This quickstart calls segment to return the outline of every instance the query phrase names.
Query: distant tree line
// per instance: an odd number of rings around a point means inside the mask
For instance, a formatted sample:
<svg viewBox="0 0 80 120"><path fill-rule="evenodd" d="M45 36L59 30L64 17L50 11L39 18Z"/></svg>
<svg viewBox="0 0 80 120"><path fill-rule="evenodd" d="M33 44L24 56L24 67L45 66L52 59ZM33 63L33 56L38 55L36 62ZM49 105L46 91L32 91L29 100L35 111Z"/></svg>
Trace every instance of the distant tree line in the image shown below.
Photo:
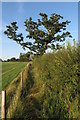
<svg viewBox="0 0 80 120"><path fill-rule="evenodd" d="M1 62L26 62L30 61L34 58L34 54L32 52L28 52L26 53L20 53L19 58L12 57L12 58L5 60L0 59Z"/></svg>
<svg viewBox="0 0 80 120"><path fill-rule="evenodd" d="M33 59L34 55L32 52L26 52L28 53L23 54L25 53L20 53L19 60L20 61L31 61Z"/></svg>
<svg viewBox="0 0 80 120"><path fill-rule="evenodd" d="M0 62L2 62L3 61L0 57Z"/></svg>

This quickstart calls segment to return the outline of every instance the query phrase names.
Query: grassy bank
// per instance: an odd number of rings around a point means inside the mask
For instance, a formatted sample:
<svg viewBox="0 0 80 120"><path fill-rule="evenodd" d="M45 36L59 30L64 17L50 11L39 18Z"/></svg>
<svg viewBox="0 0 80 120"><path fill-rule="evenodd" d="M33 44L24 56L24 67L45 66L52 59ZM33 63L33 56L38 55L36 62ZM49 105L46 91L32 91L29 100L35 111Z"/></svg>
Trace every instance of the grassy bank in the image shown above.
<svg viewBox="0 0 80 120"><path fill-rule="evenodd" d="M74 46L72 47L69 42L66 49L64 46L63 49L58 51L51 54L48 54L38 58L37 57L33 63L33 65L32 69L34 77L34 81L40 89L40 86L45 86L41 88L44 92L40 94L41 108L41 114L42 118L47 118L45 119L54 118L54 119L56 118L61 120L75 118L79 118L80 120L80 107L79 109L80 103L80 69L79 71L80 66L79 49L79 44L74 43Z"/></svg>
<svg viewBox="0 0 80 120"><path fill-rule="evenodd" d="M18 101L14 111L12 113L12 118L16 118L33 119L43 118L46 119L46 120L51 118L56 119L62 120L67 119L71 119L75 118L76 119L80 119L80 69L79 71L80 66L79 49L79 44L75 44L75 42L73 48L68 42L68 45L66 49L64 46L62 50L54 51L54 52L50 54L46 54L42 56L35 58L30 69L26 68L26 70L24 73L24 80L23 91L20 89L18 89ZM11 94L10 92L9 96L9 98Z"/></svg>

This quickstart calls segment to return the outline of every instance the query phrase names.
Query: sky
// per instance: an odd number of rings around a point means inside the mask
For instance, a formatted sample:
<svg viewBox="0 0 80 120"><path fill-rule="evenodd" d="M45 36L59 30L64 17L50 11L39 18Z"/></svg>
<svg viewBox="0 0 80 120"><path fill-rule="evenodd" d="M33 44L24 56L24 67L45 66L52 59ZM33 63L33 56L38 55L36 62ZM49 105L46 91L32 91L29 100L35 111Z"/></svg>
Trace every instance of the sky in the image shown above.
<svg viewBox="0 0 80 120"><path fill-rule="evenodd" d="M0 59L1 57L4 61L5 60L9 58L14 57L18 58L20 53L22 53L27 52L28 48L26 51L23 50L21 46L16 43L15 41L8 39L6 35L3 34L4 30L6 29L6 25L10 25L11 22L16 21L18 24L19 28L19 32L22 32L25 39L26 33L24 24L24 20L25 22L26 18L33 17L31 18L35 21L37 21L38 18L40 18L39 13L41 12L45 13L50 16L50 14L54 13L61 14L59 15L63 16L63 21L69 20L72 22L67 26L67 30L71 32L71 36L72 34L74 40L74 37L77 41L78 39L78 3L76 2L2 2L2 57L0 53ZM72 39L69 40L72 41ZM28 40L27 38L26 40Z"/></svg>

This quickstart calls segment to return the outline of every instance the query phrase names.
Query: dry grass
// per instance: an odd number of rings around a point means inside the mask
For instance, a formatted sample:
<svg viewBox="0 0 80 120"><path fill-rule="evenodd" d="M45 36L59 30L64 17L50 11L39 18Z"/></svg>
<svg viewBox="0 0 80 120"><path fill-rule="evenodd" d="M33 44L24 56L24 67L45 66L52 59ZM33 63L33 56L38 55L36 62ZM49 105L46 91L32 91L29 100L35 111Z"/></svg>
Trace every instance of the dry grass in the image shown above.
<svg viewBox="0 0 80 120"><path fill-rule="evenodd" d="M32 79L32 75L30 69L31 64L28 64L23 71L23 90L21 87L21 82L20 73L19 75L9 86L7 89L7 118L22 118L26 119L31 118L35 118L33 117L40 118L41 116L41 104L39 99L41 94L44 92L44 85L38 85L35 83L34 82Z"/></svg>
<svg viewBox="0 0 80 120"><path fill-rule="evenodd" d="M20 97L21 91L22 87L21 89L22 85L21 87L22 84L21 81L22 83L21 78L21 73L10 83L11 84L7 87L6 92L7 90L6 94L7 92L7 117L10 118L12 117L14 111L15 111L19 97ZM26 69L26 66L25 68L22 72L23 72L24 75ZM25 80L25 74L24 76L23 74L24 77L23 79ZM27 76L27 75L26 74L26 76Z"/></svg>

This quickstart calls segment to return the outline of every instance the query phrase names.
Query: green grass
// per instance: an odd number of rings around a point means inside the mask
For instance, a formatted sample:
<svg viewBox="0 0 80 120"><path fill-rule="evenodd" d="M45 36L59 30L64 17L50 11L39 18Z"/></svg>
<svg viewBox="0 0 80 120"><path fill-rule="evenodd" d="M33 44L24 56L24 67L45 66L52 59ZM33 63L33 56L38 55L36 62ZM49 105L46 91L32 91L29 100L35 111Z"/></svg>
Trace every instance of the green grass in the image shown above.
<svg viewBox="0 0 80 120"><path fill-rule="evenodd" d="M79 48L79 44L74 44L73 48L69 43L67 47L68 48L63 48L62 50L54 51L54 52L50 54L46 54L42 56L40 56L34 59L31 67L29 68L31 69L27 69L22 73L24 73L23 78L23 91L21 88L19 83L21 82L18 80L13 81L13 83L8 86L7 93L7 111L9 107L10 108L10 98L11 100L13 99L12 97L16 95L18 97L18 101L16 98L15 101L17 101L16 107L14 107L16 105L12 104L11 103L11 107L12 109L9 109L9 110L11 114L11 118L21 118L26 120L43 118L43 119L48 120L51 118L54 120L56 119L60 120L71 119L80 119L80 74L80 65ZM20 87L19 89L17 88ZM8 118L8 113L7 116Z"/></svg>
<svg viewBox="0 0 80 120"><path fill-rule="evenodd" d="M3 62L2 65L2 89L6 89L7 86L8 88L8 86L13 79L18 76L18 75L27 64L27 62Z"/></svg>
<svg viewBox="0 0 80 120"><path fill-rule="evenodd" d="M72 47L69 42L68 45L66 49L64 47L62 50L58 50L58 51L51 54L44 55L39 57L34 60L32 69L34 77L34 83L36 83L39 87L42 85L44 85L44 91L41 96L40 94L41 108L41 114L42 118L50 119L48 118L50 118L62 120L67 119L71 119L75 118L76 119L80 119L80 107L79 109L80 101L80 65L79 48L79 44L74 45L73 47ZM43 87L42 88L43 90Z"/></svg>

